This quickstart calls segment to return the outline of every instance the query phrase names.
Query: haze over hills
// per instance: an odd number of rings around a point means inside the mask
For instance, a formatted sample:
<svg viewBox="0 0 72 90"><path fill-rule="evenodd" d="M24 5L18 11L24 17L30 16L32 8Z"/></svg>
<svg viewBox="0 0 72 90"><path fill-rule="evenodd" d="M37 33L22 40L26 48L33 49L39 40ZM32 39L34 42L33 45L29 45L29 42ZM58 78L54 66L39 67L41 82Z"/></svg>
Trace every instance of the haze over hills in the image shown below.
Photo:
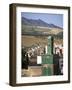
<svg viewBox="0 0 72 90"><path fill-rule="evenodd" d="M21 21L22 19L21 23L22 21L22 35L44 35L42 36L49 35L56 35L62 37L63 37L63 28L60 27L53 24L49 24L40 19L34 20L35 19L30 19L23 17L22 17Z"/></svg>
<svg viewBox="0 0 72 90"><path fill-rule="evenodd" d="M51 28L57 28L62 29L62 27L56 26L58 25L50 24L49 24L40 19L34 20L36 19L30 19L23 17L22 18L22 24L27 25L35 26L39 26Z"/></svg>

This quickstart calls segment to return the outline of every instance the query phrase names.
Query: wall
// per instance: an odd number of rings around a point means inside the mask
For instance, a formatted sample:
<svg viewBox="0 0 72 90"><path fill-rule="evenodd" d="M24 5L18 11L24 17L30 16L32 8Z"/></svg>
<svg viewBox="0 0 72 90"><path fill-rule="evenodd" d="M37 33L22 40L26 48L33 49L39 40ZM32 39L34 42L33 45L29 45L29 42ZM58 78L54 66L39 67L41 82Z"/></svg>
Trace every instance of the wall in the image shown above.
<svg viewBox="0 0 72 90"><path fill-rule="evenodd" d="M72 82L70 84L64 84L50 85L35 86L29 86L25 87L21 86L23 87L13 87L9 86L8 81L9 83L9 4L12 3L27 3L42 4L55 5L59 6L58 5L62 6L60 5L72 6L72 0L0 0L0 90L35 90L40 89L40 90L42 89L49 90L47 89L52 90L59 90L57 89L61 90L59 89L64 90L72 90ZM71 18L72 16L72 11L71 13ZM71 77L71 82L72 80L72 79ZM71 50L72 52L72 47ZM72 65L72 60L71 63ZM72 71L71 74L72 76ZM72 7L71 8L72 10ZM72 36L71 37L72 39ZM72 66L71 67L72 69Z"/></svg>

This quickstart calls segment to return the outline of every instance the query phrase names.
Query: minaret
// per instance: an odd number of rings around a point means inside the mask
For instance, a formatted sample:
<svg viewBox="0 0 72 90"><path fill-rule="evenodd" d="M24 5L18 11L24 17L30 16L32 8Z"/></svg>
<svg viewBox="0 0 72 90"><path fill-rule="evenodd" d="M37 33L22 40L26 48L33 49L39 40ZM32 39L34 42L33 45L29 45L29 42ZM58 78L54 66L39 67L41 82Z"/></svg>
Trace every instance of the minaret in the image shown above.
<svg viewBox="0 0 72 90"><path fill-rule="evenodd" d="M54 37L50 36L46 38L48 38L48 44L47 53L48 55L52 55L53 53L53 38Z"/></svg>
<svg viewBox="0 0 72 90"><path fill-rule="evenodd" d="M53 37L52 36L48 36L47 38L48 42L47 49L47 53L44 55L42 55L42 72L43 76L48 76L53 75Z"/></svg>

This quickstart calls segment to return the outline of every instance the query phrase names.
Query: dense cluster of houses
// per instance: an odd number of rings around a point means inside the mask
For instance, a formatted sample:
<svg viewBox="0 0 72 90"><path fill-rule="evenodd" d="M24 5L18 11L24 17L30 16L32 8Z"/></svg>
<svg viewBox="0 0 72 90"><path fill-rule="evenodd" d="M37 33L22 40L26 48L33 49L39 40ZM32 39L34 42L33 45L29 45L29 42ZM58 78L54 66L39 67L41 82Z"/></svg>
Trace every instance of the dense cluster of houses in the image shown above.
<svg viewBox="0 0 72 90"><path fill-rule="evenodd" d="M59 54L59 56L63 55L63 45L61 44L54 44L54 54Z"/></svg>
<svg viewBox="0 0 72 90"><path fill-rule="evenodd" d="M44 47L41 46L41 45L37 45L39 46L36 46L32 48L28 48L27 53L29 58L31 58L34 57L32 58L39 56L40 56L45 53L45 51Z"/></svg>
<svg viewBox="0 0 72 90"><path fill-rule="evenodd" d="M28 55L29 60L31 58L33 58L39 56L40 56L47 53L47 47L48 49L47 45L44 47L40 45L37 46L29 48L28 49L26 52ZM63 55L63 45L58 44L60 45L56 44L54 44L53 54L54 53L55 54L59 54L59 56ZM23 48L24 50L24 47Z"/></svg>

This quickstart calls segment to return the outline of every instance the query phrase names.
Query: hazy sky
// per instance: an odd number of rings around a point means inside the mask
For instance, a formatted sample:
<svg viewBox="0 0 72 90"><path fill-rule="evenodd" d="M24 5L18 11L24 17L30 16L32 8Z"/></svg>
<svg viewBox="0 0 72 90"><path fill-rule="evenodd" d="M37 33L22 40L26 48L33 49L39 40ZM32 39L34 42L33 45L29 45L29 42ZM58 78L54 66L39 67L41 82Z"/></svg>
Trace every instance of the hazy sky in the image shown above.
<svg viewBox="0 0 72 90"><path fill-rule="evenodd" d="M33 13L29 12L31 13L27 12L23 12L22 11L21 16L29 19L39 19L43 20L43 21L48 23L49 24L54 24L63 28L63 14L56 14L44 13Z"/></svg>

